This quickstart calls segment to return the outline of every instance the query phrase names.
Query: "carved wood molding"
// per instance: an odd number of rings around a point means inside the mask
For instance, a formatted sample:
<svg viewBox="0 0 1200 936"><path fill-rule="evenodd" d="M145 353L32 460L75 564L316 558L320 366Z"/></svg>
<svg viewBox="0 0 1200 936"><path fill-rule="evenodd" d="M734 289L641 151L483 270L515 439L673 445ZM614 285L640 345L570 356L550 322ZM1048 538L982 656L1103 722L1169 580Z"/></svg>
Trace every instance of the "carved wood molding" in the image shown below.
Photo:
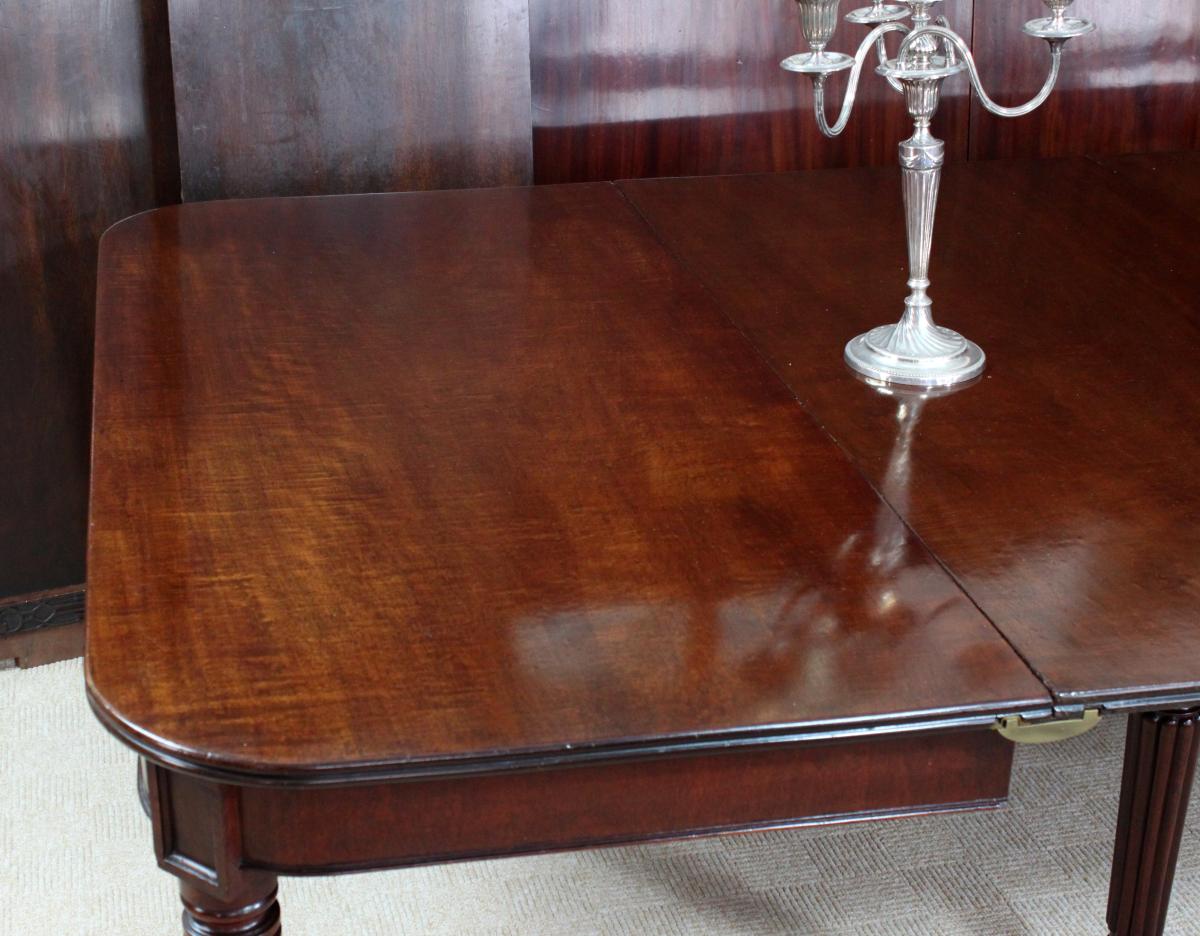
<svg viewBox="0 0 1200 936"><path fill-rule="evenodd" d="M84 618L85 592L83 586L76 586L69 590L39 593L0 600L0 638L49 629L81 622Z"/></svg>

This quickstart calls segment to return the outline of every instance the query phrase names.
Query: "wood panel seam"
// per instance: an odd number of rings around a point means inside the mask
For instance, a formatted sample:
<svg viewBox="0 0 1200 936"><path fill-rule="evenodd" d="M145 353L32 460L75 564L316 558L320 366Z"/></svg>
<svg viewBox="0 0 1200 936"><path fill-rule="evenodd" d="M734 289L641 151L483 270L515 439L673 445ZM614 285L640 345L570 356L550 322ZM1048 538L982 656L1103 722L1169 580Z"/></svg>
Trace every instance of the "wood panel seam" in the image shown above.
<svg viewBox="0 0 1200 936"><path fill-rule="evenodd" d="M674 251L652 222L628 196L618 181L613 183L630 209L640 218L655 239L678 265L692 275L699 287L710 297L724 319L739 333L770 372L786 389L793 399L818 427L823 435L835 446L857 474L892 512L903 526L945 573L958 589L1048 692L1056 710L1061 696L1045 673L1038 669L984 610L947 565L865 472L859 462L829 430L819 417L800 398L762 349L736 320L729 314L720 298L712 291L703 275Z"/></svg>

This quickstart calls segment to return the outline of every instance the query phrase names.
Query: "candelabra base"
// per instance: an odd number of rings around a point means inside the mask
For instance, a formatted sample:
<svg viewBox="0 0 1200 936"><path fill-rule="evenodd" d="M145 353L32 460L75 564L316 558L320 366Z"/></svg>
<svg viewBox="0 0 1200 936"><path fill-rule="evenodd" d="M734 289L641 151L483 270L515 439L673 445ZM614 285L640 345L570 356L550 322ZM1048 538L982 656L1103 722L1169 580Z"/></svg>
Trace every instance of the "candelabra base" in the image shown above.
<svg viewBox="0 0 1200 936"><path fill-rule="evenodd" d="M881 326L850 341L845 348L845 362L855 371L868 378L886 383L928 388L953 386L974 379L984 370L986 357L980 347L950 329L934 325L921 328L911 328L902 322L894 325Z"/></svg>

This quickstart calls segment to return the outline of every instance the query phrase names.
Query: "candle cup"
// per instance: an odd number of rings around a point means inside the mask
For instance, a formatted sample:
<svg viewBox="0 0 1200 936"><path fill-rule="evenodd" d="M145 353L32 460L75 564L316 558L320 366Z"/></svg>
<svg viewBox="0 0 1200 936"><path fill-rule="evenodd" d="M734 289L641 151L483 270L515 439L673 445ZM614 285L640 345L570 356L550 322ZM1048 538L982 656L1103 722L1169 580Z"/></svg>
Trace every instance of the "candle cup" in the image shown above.
<svg viewBox="0 0 1200 936"><path fill-rule="evenodd" d="M796 0L800 15L802 31L812 51L791 56L780 64L786 70L821 77L853 67L853 57L840 53L827 51L826 47L836 31L839 0Z"/></svg>
<svg viewBox="0 0 1200 936"><path fill-rule="evenodd" d="M1051 41L1064 40L1084 35L1095 29L1095 23L1082 18L1066 16L1066 12L1074 0L1043 0L1050 12L1050 16L1032 20L1024 25L1023 30L1026 34Z"/></svg>

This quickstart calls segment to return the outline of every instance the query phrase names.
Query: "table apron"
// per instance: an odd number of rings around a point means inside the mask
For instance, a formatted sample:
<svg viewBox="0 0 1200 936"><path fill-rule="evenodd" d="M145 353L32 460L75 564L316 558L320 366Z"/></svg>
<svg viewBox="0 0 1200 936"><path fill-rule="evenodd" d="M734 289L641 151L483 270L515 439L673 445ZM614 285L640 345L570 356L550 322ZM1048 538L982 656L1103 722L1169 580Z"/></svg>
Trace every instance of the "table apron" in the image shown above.
<svg viewBox="0 0 1200 936"><path fill-rule="evenodd" d="M156 766L156 821L160 863L177 870L212 867L217 879L222 859L249 868L294 874L363 870L746 830L989 807L1002 803L1007 795L1014 747L990 730L964 730L881 739L773 746L605 764L334 787L228 786ZM203 854L211 842L215 854Z"/></svg>

